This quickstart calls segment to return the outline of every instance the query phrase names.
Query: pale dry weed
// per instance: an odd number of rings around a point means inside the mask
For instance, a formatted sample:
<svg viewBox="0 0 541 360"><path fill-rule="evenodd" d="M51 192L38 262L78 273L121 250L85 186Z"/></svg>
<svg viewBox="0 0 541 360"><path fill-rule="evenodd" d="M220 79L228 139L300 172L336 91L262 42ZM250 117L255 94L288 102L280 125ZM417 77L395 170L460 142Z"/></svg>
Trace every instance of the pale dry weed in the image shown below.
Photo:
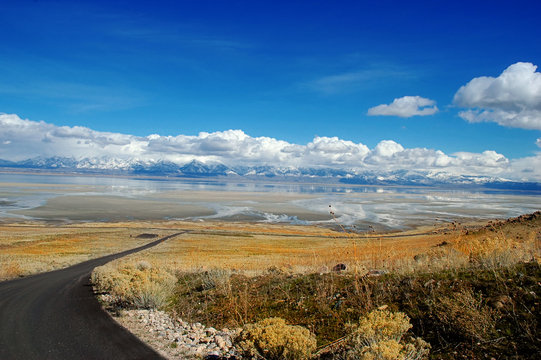
<svg viewBox="0 0 541 360"><path fill-rule="evenodd" d="M464 289L454 294L452 297L441 297L437 302L434 310L435 314L440 321L458 334L475 341L483 341L492 337L496 332L496 324L499 316L498 312L485 305L480 294L476 294L470 289Z"/></svg>

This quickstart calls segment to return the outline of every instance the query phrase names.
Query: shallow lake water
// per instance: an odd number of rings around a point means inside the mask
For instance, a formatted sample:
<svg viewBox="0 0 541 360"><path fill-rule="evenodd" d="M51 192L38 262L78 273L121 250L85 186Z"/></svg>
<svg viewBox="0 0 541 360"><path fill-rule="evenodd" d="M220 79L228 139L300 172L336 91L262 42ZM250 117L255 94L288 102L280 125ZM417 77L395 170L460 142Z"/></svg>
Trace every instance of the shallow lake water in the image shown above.
<svg viewBox="0 0 541 360"><path fill-rule="evenodd" d="M541 194L536 192L496 191L424 187L367 186L332 184L289 183L270 181L228 181L209 179L143 179L119 177L17 174L0 174L0 217L6 219L40 219L52 221L93 221L175 219L205 221L214 219L237 221L281 222L297 224L333 224L337 222L343 225L356 226L360 231L374 228L378 230L401 229L421 225L430 225L442 222L506 218L541 210Z"/></svg>

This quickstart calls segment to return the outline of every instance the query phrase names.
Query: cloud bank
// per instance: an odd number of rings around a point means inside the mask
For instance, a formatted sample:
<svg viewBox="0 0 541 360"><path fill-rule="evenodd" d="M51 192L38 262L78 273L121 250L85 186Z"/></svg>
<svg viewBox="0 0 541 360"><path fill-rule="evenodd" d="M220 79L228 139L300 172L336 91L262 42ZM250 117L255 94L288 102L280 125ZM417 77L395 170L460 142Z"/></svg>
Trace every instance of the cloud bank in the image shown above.
<svg viewBox="0 0 541 360"><path fill-rule="evenodd" d="M373 115L396 116L406 118L414 116L423 116L435 114L438 110L434 100L429 99L418 96L406 96L399 98L395 98L391 104L383 104L373 107L368 110L368 115L375 116Z"/></svg>
<svg viewBox="0 0 541 360"><path fill-rule="evenodd" d="M18 161L40 156L47 157L57 156L74 158L78 160L86 158L108 158L126 160L157 161L170 161L181 165L193 160L209 163L222 163L228 166L251 166L268 165L282 168L289 167L324 167L362 171L371 170L387 171L398 170L420 170L465 175L500 176L524 180L541 181L541 156L511 161L503 155L490 150L480 153L462 152L447 154L439 150L423 148L406 148L393 140L383 140L372 149L363 144L332 137L316 137L306 145L296 144L268 137L252 137L239 130L231 130L208 133L202 132L196 135L163 136L154 134L143 137L120 133L100 132L84 127L57 126L53 124L22 119L15 114L0 114L0 159Z"/></svg>
<svg viewBox="0 0 541 360"><path fill-rule="evenodd" d="M459 89L454 97L454 104L468 109L460 112L459 116L470 122L495 122L503 126L541 130L541 73L536 72L537 68L534 64L526 62L518 62L508 67L497 78L484 76L475 78Z"/></svg>

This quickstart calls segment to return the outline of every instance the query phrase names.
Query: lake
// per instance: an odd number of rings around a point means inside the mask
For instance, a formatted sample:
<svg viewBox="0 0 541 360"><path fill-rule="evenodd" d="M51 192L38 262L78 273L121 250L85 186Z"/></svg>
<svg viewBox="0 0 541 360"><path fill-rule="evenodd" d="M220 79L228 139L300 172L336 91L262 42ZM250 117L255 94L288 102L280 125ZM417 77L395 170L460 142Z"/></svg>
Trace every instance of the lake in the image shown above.
<svg viewBox="0 0 541 360"><path fill-rule="evenodd" d="M404 229L422 225L431 225L445 222L508 218L541 210L541 194L534 192L500 191L423 187L375 186L297 183L288 183L272 181L229 181L209 179L146 179L100 176L82 176L0 173L0 216L4 221L21 220L42 220L59 222L141 220L246 221L306 224L333 225L337 222L346 226L355 226L359 231Z"/></svg>

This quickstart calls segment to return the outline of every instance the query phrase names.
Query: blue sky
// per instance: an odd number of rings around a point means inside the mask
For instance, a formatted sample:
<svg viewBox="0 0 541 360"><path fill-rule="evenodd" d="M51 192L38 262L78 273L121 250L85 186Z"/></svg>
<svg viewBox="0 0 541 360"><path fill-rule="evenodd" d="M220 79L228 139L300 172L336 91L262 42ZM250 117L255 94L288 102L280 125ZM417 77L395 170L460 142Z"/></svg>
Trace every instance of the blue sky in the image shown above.
<svg viewBox="0 0 541 360"><path fill-rule="evenodd" d="M471 97L457 101L454 94L473 79L484 76L496 78L511 65L521 62L541 65L541 28L538 21L541 5L538 1L448 1L401 2L389 1L29 1L0 1L0 112L59 126L82 126L96 131L146 136L152 134L174 136L239 129L252 137L269 137L304 146L317 137L336 137L373 148L383 140L392 140L407 148L429 148L447 153L494 151L512 160L536 155L540 149L536 142L541 136L541 118L533 119L529 126L493 121L467 121L458 114L468 108L494 111L504 109L473 101ZM432 115L404 117L389 115L368 115L369 109L406 96L415 96L431 100L438 110ZM539 116L541 90L533 89L526 109Z"/></svg>

